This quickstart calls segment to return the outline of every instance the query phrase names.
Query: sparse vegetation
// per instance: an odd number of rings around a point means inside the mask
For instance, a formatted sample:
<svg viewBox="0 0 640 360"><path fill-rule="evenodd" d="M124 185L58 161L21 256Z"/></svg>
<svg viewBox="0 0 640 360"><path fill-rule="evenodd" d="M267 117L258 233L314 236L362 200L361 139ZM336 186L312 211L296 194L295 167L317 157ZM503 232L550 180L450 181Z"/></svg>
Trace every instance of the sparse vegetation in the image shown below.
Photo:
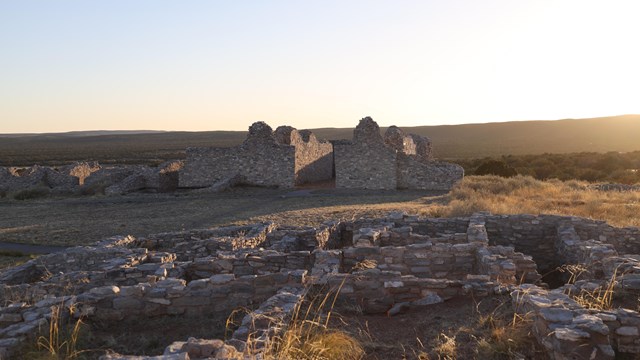
<svg viewBox="0 0 640 360"><path fill-rule="evenodd" d="M28 200L42 198L48 196L50 192L48 188L40 187L33 188L22 190L13 195L14 199L19 200Z"/></svg>
<svg viewBox="0 0 640 360"><path fill-rule="evenodd" d="M591 182L607 182L627 184L633 184L640 183L640 151L624 153L614 152L601 153L587 152L563 154L509 155L504 155L500 157L490 158L461 159L452 161L464 167L467 174L484 175L492 174L503 176L504 168L513 169L513 175L518 174L531 176L539 180L558 179L565 181L572 180L579 180Z"/></svg>
<svg viewBox="0 0 640 360"><path fill-rule="evenodd" d="M579 181L540 181L528 176L505 178L494 176L468 176L448 194L417 191L343 191L335 189L318 189L310 196L288 197L289 190L243 188L217 194L196 193L152 194L135 194L118 197L43 199L37 202L13 202L10 207L0 207L0 241L54 245L85 245L115 234L128 234L139 236L188 228L204 228L228 224L244 224L262 221L272 221L294 225L317 226L327 220L349 220L361 217L379 217L395 211L434 217L466 216L478 211L489 211L496 214L539 213L580 216L604 220L616 226L640 226L640 192L597 191L589 188L588 183Z"/></svg>
<svg viewBox="0 0 640 360"><path fill-rule="evenodd" d="M48 319L48 327L41 330L45 333L38 337L34 345L27 342L19 355L25 358L37 360L65 360L82 359L87 351L79 348L79 340L85 330L85 325L81 317L74 320L75 307L66 308L64 304L51 306L51 313Z"/></svg>
<svg viewBox="0 0 640 360"><path fill-rule="evenodd" d="M334 326L331 319L340 316L334 313L334 309L340 288L329 290L323 287L319 288L310 287L306 291L301 301L297 304L289 318L285 319L266 317L269 323L269 327L277 330L267 342L263 343L264 339L256 339L251 333L247 342L247 348L264 348L264 354L262 358L269 360L343 360L360 360L365 354L359 340L348 331ZM233 312L227 321L227 335L230 335L248 310ZM266 318L263 313L259 322Z"/></svg>
<svg viewBox="0 0 640 360"><path fill-rule="evenodd" d="M518 176L508 179L496 176L471 176L466 178L451 191L448 204L441 205L440 213L444 216L466 216L478 211L489 211L496 214L518 214L516 213L571 215L604 220L616 226L640 226L640 218L636 217L640 209L640 192L609 192L590 189L587 183L573 180L564 182L558 180L540 181L528 176Z"/></svg>
<svg viewBox="0 0 640 360"><path fill-rule="evenodd" d="M512 177L517 175L517 171L512 167L507 164L503 161L495 160L488 160L480 165L475 171L475 175L495 175L503 177Z"/></svg>
<svg viewBox="0 0 640 360"><path fill-rule="evenodd" d="M37 257L37 255L33 255L25 254L21 252L17 251L4 250L0 250L0 270L10 267L17 266Z"/></svg>
<svg viewBox="0 0 640 360"><path fill-rule="evenodd" d="M351 315L347 314L340 317L339 326L352 330L359 329L358 338L366 352L365 359L414 359L418 360L443 359L509 359L528 358L532 359L545 358L543 350L539 347L530 331L532 318L515 313L509 296L494 296L485 298L478 302L471 298L452 299L440 304L431 305L427 308L417 309L391 317L383 317L358 313Z"/></svg>

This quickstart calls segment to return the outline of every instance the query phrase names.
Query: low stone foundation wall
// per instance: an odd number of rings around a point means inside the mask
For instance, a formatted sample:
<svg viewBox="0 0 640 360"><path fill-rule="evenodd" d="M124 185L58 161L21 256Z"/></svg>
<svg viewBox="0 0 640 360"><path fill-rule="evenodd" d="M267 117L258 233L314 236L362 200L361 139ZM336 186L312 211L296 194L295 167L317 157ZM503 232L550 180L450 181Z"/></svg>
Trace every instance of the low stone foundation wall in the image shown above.
<svg viewBox="0 0 640 360"><path fill-rule="evenodd" d="M481 212L465 218L429 219L394 212L385 218L327 223L317 228L285 226L269 223L149 235L145 238L117 237L104 240L93 246L72 248L64 252L42 256L0 274L0 353L6 356L41 327L46 327L51 307L73 308L88 321L120 321L127 318L181 315L195 317L208 313L226 316L239 307L254 307L272 297L249 317L230 341L194 339L173 344L165 353L172 358L237 351L242 356L254 356L241 344L251 332L264 344L274 333L266 315L283 316L300 300L302 288L339 291L338 303L368 313L385 313L391 317L409 307L425 306L459 296L482 296L512 292L513 307L522 314L533 317L534 334L553 358L612 358L617 354L640 354L640 315L631 309L595 310L581 306L575 299L585 292L612 291L617 294L640 294L640 254L622 254L617 247L584 229L606 228L588 219L545 215L493 215ZM574 267L579 274L554 291L532 285L543 285L537 262L547 266ZM619 241L627 250L636 247L631 228L615 229L610 233L629 237Z"/></svg>
<svg viewBox="0 0 640 360"><path fill-rule="evenodd" d="M511 294L514 308L523 316L530 316L534 318L533 326L534 334L539 342L543 345L552 359L614 359L615 353L609 342L610 329L604 324L601 318L588 312L573 300L560 292L549 292L534 286L522 286Z"/></svg>

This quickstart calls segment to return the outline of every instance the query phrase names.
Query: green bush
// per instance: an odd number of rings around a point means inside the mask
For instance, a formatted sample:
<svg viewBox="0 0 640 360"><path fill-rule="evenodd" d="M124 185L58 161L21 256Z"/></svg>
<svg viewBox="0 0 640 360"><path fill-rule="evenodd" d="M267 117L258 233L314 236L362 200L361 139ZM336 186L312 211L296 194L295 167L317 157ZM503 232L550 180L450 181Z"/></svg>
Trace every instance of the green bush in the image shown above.
<svg viewBox="0 0 640 360"><path fill-rule="evenodd" d="M502 161L496 160L490 160L485 162L476 169L475 175L495 175L508 178L509 177L513 177L518 174L516 170L512 167Z"/></svg>

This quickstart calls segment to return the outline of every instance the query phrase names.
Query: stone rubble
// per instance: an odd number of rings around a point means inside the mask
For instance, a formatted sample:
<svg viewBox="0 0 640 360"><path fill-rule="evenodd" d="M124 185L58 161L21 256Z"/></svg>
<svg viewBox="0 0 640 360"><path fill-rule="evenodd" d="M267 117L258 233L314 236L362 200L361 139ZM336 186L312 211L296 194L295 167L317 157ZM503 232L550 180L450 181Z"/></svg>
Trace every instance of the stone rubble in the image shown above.
<svg viewBox="0 0 640 360"><path fill-rule="evenodd" d="M614 290L635 294L640 293L640 255L635 255L640 232L639 228L616 228L602 222L576 217L544 215L497 215L478 213L470 217L435 219L392 213L385 218L326 223L317 228L288 226L267 223L155 234L143 238L113 237L89 246L71 248L64 252L46 255L0 273L0 356L8 357L25 341L32 341L39 329L48 324L52 306L61 306L67 318L82 316L83 321L104 323L178 315L190 318L208 314L225 318L240 307L252 309L228 340L186 338L168 345L164 355L146 358L108 353L103 359L246 359L259 357L302 299L305 291L323 287L338 291L336 306L355 306L365 313L394 315L415 307L424 307L456 297L511 293L514 308L523 315L533 318L534 335L553 359L576 358L612 359L618 354L640 354L640 314L631 309L595 310L582 306L571 297L584 291L604 291L610 285ZM570 265L580 265L586 269L570 283L549 291L542 275L552 269Z"/></svg>

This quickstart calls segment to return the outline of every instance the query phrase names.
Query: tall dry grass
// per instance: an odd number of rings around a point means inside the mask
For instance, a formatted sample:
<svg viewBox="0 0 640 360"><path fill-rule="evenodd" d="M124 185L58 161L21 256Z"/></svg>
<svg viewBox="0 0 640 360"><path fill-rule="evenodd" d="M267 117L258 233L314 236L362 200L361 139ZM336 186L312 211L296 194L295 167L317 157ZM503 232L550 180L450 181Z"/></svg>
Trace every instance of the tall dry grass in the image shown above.
<svg viewBox="0 0 640 360"><path fill-rule="evenodd" d="M496 176L468 176L450 192L448 203L434 207L428 211L443 216L467 216L479 211L489 211L495 214L518 214L522 213L541 214L571 215L603 220L617 226L640 226L640 192L599 191L588 188L589 183L573 180L564 182L557 180L540 181L528 176L518 176L511 178L504 178Z"/></svg>

